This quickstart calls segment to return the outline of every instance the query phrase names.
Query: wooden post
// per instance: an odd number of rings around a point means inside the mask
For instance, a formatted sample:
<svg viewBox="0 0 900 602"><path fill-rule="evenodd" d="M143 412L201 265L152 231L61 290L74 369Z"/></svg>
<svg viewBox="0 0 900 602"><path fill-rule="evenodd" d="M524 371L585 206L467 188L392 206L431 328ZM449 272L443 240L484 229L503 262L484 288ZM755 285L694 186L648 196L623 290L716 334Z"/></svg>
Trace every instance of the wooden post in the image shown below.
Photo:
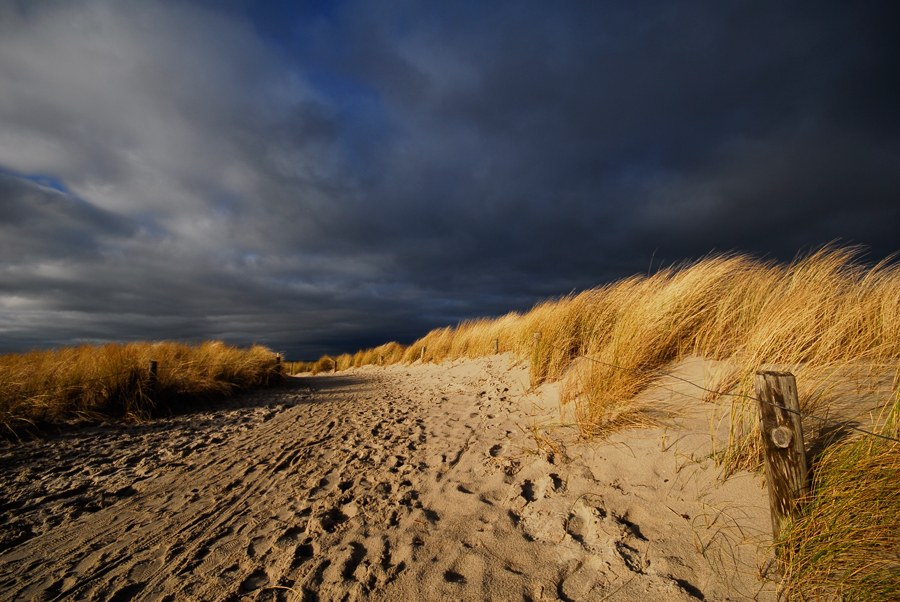
<svg viewBox="0 0 900 602"><path fill-rule="evenodd" d="M280 353L277 353L276 356L276 364L281 364L282 362L282 357Z"/></svg>
<svg viewBox="0 0 900 602"><path fill-rule="evenodd" d="M426 349L423 345L421 352L420 357L420 359L423 363L424 361L424 357Z"/></svg>
<svg viewBox="0 0 900 602"><path fill-rule="evenodd" d="M808 493L807 464L801 421L799 403L795 378L790 372L758 371L754 379L755 389L759 404L760 431L765 459L765 464L769 495L772 525L775 539L780 537L798 511L800 499ZM781 408L789 408L791 412Z"/></svg>
<svg viewBox="0 0 900 602"><path fill-rule="evenodd" d="M154 360L149 361L148 374L149 375L148 382L151 389L155 389L158 381L158 362Z"/></svg>
<svg viewBox="0 0 900 602"><path fill-rule="evenodd" d="M499 352L499 339L494 339L494 354L498 354Z"/></svg>
<svg viewBox="0 0 900 602"><path fill-rule="evenodd" d="M542 332L538 331L534 333L534 338L533 345L536 350L541 337L541 333Z"/></svg>

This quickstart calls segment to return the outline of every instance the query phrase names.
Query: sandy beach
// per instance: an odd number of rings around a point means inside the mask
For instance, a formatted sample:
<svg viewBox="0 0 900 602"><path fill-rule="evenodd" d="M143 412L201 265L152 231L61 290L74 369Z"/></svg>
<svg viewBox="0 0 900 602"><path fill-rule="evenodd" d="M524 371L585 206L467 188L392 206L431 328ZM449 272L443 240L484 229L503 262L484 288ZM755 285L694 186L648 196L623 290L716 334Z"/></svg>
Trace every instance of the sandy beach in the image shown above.
<svg viewBox="0 0 900 602"><path fill-rule="evenodd" d="M706 403L688 384L662 381L641 396L654 407L658 427L624 430L606 439L581 442L560 411L556 384L528 392L527 366L515 365L508 354L454 363L362 368L331 375L293 377L286 385L232 399L216 408L135 425L104 425L74 429L58 437L0 447L0 600L343 600L586 601L619 600L775 600L768 499L758 474L740 473L722 482L710 454L730 410L730 402ZM702 383L712 372L709 363L691 358L674 367L674 373Z"/></svg>

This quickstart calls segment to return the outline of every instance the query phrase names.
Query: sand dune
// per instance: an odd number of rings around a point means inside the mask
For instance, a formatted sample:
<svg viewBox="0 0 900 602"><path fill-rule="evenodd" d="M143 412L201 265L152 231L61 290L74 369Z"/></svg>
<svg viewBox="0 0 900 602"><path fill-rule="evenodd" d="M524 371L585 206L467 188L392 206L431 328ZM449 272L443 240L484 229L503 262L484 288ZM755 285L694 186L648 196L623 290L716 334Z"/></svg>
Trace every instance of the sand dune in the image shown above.
<svg viewBox="0 0 900 602"><path fill-rule="evenodd" d="M604 442L578 443L566 428L544 428L555 443L539 448L529 429L561 422L553 385L527 394L527 370L504 355L443 365L368 367L332 375L291 379L287 386L242 397L219 409L126 427L111 425L77 430L54 439L0 448L0 600L561 600L772 600L769 512L766 494L757 477L742 473L720 484L710 455L711 435L729 408L700 402L689 388L666 382L644 395L655 403L662 427L620 432ZM707 365L691 359L677 369L701 381Z"/></svg>

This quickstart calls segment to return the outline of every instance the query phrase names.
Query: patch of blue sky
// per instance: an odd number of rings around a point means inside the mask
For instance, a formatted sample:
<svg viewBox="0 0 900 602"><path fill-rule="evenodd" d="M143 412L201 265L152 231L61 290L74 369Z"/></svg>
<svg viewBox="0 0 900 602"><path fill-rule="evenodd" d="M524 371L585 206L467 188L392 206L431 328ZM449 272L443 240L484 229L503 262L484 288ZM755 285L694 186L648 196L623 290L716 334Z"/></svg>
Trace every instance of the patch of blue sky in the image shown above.
<svg viewBox="0 0 900 602"><path fill-rule="evenodd" d="M67 195L72 196L72 192L68 188L63 180L58 177L49 174L33 173L31 174L23 173L0 166L0 175L5 175L30 181L43 187L52 189Z"/></svg>
<svg viewBox="0 0 900 602"><path fill-rule="evenodd" d="M309 84L326 97L339 117L341 124L341 141L346 157L354 171L359 175L365 176L372 163L372 158L379 156L380 150L393 138L393 131L390 115L377 90L369 84L331 69L315 67L306 70L305 75Z"/></svg>
<svg viewBox="0 0 900 602"><path fill-rule="evenodd" d="M306 0L302 2L290 1L270 1L264 2L244 0L235 3L237 10L252 22L258 35L267 43L281 48L291 53L308 49L311 38L309 30L318 26L335 27L338 23L343 2L332 0ZM221 0L207 2L217 8L221 8Z"/></svg>

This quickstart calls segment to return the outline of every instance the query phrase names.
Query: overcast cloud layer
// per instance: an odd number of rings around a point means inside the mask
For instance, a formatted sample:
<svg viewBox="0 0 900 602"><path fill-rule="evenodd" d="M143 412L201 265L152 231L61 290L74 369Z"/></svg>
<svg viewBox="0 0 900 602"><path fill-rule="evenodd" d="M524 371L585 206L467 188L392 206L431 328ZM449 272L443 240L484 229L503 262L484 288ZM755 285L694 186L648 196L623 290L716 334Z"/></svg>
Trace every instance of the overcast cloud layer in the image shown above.
<svg viewBox="0 0 900 602"><path fill-rule="evenodd" d="M266 2L70 1L0 1L0 352L108 340L220 338L232 343L260 342L300 360L395 340L408 342L432 328L468 318L526 309L539 299L587 288L659 265L718 251L738 250L784 259L835 239L868 246L873 262L900 249L900 41L891 3L755 2L492 3L344 2L297 9Z"/></svg>

